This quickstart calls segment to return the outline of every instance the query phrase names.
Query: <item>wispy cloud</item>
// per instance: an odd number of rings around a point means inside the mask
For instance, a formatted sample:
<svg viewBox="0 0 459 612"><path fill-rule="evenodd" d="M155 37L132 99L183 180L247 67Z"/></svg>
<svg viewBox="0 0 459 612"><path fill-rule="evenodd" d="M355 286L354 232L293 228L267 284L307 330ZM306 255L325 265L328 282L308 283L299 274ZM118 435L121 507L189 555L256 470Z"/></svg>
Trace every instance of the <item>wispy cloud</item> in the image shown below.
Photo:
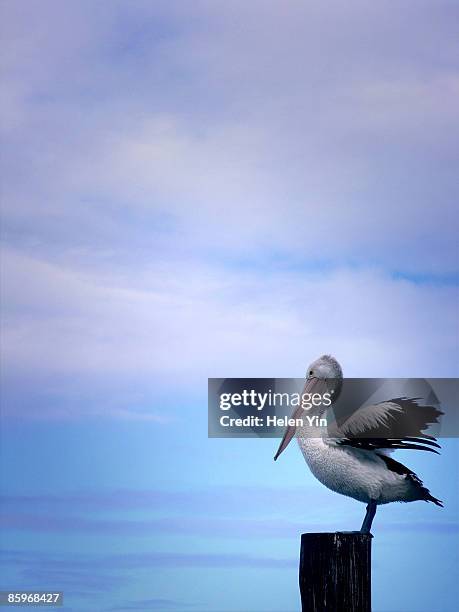
<svg viewBox="0 0 459 612"><path fill-rule="evenodd" d="M297 559L282 558L278 557L231 553L181 552L152 552L136 553L128 552L121 554L106 555L102 554L87 555L69 554L53 555L49 553L9 551L4 551L0 558L2 564L7 565L13 562L17 567L22 566L36 570L45 568L51 572L61 567L62 572L72 568L76 571L85 572L90 569L99 568L106 570L118 570L137 569L155 567L244 567L287 568L297 565Z"/></svg>
<svg viewBox="0 0 459 612"><path fill-rule="evenodd" d="M177 402L184 403L204 393L207 376L230 376L303 375L309 359L328 351L338 355L347 375L455 375L457 350L455 339L457 289L453 286L436 287L393 278L376 271L363 269L322 272L304 271L222 271L203 264L151 264L149 275L144 271L128 279L105 279L103 273L46 263L8 250L3 257L2 292L7 305L3 313L2 349L5 416L22 413L39 417L86 414L167 422L168 415L157 406L172 390ZM240 345L250 336L250 340L241 356ZM21 381L25 375L32 384L24 385Z"/></svg>
<svg viewBox="0 0 459 612"><path fill-rule="evenodd" d="M137 520L127 519L117 520L106 518L100 520L75 516L41 516L34 514L14 514L2 513L0 517L0 524L4 530L30 531L40 533L61 533L70 537L92 533L100 535L113 536L119 535L145 537L153 535L163 535L200 536L206 538L225 538L234 539L251 537L266 538L288 538L297 537L305 528L304 523L269 519L241 519L189 518L185 516L174 518L162 518L146 520ZM308 520L308 529L320 529L323 523L315 524Z"/></svg>
<svg viewBox="0 0 459 612"><path fill-rule="evenodd" d="M25 551L5 550L0 556L0 565L14 577L15 589L42 589L44 584L51 585L53 589L64 591L66 605L72 609L104 610L164 610L207 609L208 605L203 605L201 596L195 605L159 595L162 586L156 581L151 582L151 570L156 572L174 569L188 569L195 571L200 568L208 571L226 569L243 569L274 570L278 572L284 570L290 571L297 566L297 559L258 555L223 553L155 552L114 554L110 555L99 554L63 553L55 554L31 550ZM121 595L123 587L136 582L142 570L148 570L150 577L148 583L149 599L130 600ZM117 601L117 605L106 605L107 597L109 602Z"/></svg>
<svg viewBox="0 0 459 612"><path fill-rule="evenodd" d="M154 510L174 515L185 507L192 513L201 512L205 514L216 512L222 515L254 515L263 510L271 513L284 512L286 507L301 507L313 494L315 499L327 500L329 495L323 490L306 485L301 490L297 488L276 488L257 486L217 486L208 488L196 487L190 490L140 489L123 489L73 492L75 493L20 495L4 494L0 496L0 502L3 508L12 509L14 513L26 511L31 508L40 511L74 511L83 512L88 511L92 513L100 511L131 511Z"/></svg>
<svg viewBox="0 0 459 612"><path fill-rule="evenodd" d="M1 513L0 524L4 530L32 531L38 533L59 533L72 537L82 534L97 534L103 536L138 536L142 538L153 535L160 536L164 535L197 536L208 539L217 538L233 539L248 538L288 538L297 538L304 530L321 531L328 525L327 516L317 523L308 518L307 524L281 519L265 519L191 518L184 516L173 518L162 518L145 520L119 519L94 519L75 516L42 516L34 514L15 514ZM459 533L459 522L443 521L401 522L400 523L384 523L381 527L381 531L414 531L444 533Z"/></svg>
<svg viewBox="0 0 459 612"><path fill-rule="evenodd" d="M295 538L306 529L310 531L321 531L330 526L330 511L326 509L331 495L324 488L302 489L274 489L259 487L217 487L211 489L190 491L134 490L124 490L61 495L9 496L5 495L0 498L3 510L0 515L0 523L5 531L26 531L38 533L59 533L70 538L85 534L95 534L102 537L117 536L148 537L177 536L228 539L288 539ZM417 531L443 533L458 533L459 523L449 516L435 521L424 520L420 521L383 521L379 527L383 531ZM306 501L314 498L314 506L308 505L307 524L302 516ZM345 519L345 509L341 508L341 520Z"/></svg>
<svg viewBox="0 0 459 612"><path fill-rule="evenodd" d="M249 487L218 487L185 491L141 490L123 490L56 495L3 495L0 499L3 510L0 514L0 523L6 532L25 531L40 533L59 533L71 538L83 534L95 534L101 536L116 536L120 535L136 537L174 535L193 537L234 539L247 538L287 538L296 537L305 529L305 524L300 520L301 510L311 493L307 488L301 491L293 488L274 489L253 486ZM321 502L327 503L328 495L325 490L314 490L315 509L308 510L308 529L316 528L320 531L329 519L328 512L324 511ZM290 510L288 521L285 517L286 508L298 510Z"/></svg>
<svg viewBox="0 0 459 612"><path fill-rule="evenodd" d="M114 572L112 567L108 570L89 555L77 555L63 552L59 554L30 550L25 551L17 550L3 549L0 554L0 563L6 571L15 571L17 587L29 585L25 588L42 590L44 585L52 585L52 589L67 591L71 591L72 595L89 598L96 592L102 592L115 589L127 581L122 572Z"/></svg>

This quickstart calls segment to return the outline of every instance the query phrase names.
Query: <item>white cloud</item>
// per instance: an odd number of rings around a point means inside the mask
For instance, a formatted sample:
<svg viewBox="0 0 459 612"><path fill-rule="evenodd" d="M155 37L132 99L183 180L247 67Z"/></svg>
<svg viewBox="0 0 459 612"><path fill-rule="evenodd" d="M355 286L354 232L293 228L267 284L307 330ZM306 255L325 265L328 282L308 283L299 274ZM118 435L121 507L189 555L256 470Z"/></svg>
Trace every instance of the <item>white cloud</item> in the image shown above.
<svg viewBox="0 0 459 612"><path fill-rule="evenodd" d="M133 9L117 2L94 10L93 3L76 3L68 10L55 2L33 4L26 15L9 3L4 76L12 116L6 115L7 152L4 206L7 234L13 241L26 240L43 249L66 234L65 251L85 241L97 249L119 252L119 236L131 214L139 234L149 224L156 248L170 256L170 245L205 258L210 250L224 257L262 257L277 254L301 260L374 263L394 270L441 275L457 272L457 185L454 159L457 137L457 68L449 59L454 36L449 20L432 6L406 2L398 23L387 10L359 3L324 8L323 3L232 3L228 7L207 2L178 10L165 4L137 3ZM166 238L155 227L157 217L167 217L173 230ZM413 16L417 26L405 27ZM67 229L76 222L73 234Z"/></svg>
<svg viewBox="0 0 459 612"><path fill-rule="evenodd" d="M456 290L450 287L435 288L392 279L374 270L341 270L320 274L285 272L266 275L257 271L235 272L216 265L151 265L126 279L48 264L7 251L2 258L4 267L2 293L9 308L4 312L2 347L5 380L42 376L48 381L62 376L107 386L109 395L117 385L130 385L134 379L144 389L166 390L178 382L191 395L200 394L205 387L207 376L303 376L309 362L324 352L331 352L341 361L347 376L445 376L457 373ZM137 416L139 398L134 394L111 408L115 416L130 408Z"/></svg>

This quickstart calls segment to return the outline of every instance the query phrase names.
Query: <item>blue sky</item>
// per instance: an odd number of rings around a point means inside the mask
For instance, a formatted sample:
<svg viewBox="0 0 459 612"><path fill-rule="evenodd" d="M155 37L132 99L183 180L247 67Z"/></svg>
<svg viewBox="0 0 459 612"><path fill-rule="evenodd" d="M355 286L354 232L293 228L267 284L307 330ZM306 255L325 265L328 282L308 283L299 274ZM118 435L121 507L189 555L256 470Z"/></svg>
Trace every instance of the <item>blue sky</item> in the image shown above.
<svg viewBox="0 0 459 612"><path fill-rule="evenodd" d="M298 609L297 568L299 533L310 530L354 529L362 522L363 505L327 491L311 477L296 447L273 464L274 440L207 440L207 377L300 377L314 358L328 352L339 358L346 376L457 376L459 363L457 161L459 83L456 46L456 3L409 1L393 7L381 2L213 2L20 2L2 2L2 213L1 456L4 588L62 588L68 610L281 611ZM375 518L374 563L374 610L453 611L457 604L459 451L456 440L447 440L441 457L399 454L446 504L443 510L422 503L384 507Z"/></svg>

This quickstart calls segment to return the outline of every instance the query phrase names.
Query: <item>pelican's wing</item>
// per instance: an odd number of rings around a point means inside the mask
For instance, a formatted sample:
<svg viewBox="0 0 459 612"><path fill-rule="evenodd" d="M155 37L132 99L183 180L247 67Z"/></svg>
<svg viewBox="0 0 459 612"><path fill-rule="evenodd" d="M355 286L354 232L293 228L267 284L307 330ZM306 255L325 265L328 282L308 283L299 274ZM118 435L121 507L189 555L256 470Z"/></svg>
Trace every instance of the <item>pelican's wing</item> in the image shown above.
<svg viewBox="0 0 459 612"><path fill-rule="evenodd" d="M369 450L384 449L413 449L437 452L433 447L440 448L433 437L423 432L431 424L438 423L438 417L444 413L434 406L419 405L418 398L407 398L403 397L361 407L352 414L333 432L332 436L338 439L336 443Z"/></svg>

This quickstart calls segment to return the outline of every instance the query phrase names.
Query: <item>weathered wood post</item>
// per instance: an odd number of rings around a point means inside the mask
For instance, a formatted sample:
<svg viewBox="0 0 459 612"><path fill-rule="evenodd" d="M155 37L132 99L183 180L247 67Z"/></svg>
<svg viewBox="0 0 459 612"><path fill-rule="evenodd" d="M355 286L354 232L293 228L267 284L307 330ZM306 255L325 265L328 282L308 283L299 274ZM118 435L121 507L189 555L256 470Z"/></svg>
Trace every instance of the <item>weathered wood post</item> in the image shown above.
<svg viewBox="0 0 459 612"><path fill-rule="evenodd" d="M299 580L303 612L371 612L371 543L372 535L357 532L337 533L310 533L302 534L301 541Z"/></svg>

